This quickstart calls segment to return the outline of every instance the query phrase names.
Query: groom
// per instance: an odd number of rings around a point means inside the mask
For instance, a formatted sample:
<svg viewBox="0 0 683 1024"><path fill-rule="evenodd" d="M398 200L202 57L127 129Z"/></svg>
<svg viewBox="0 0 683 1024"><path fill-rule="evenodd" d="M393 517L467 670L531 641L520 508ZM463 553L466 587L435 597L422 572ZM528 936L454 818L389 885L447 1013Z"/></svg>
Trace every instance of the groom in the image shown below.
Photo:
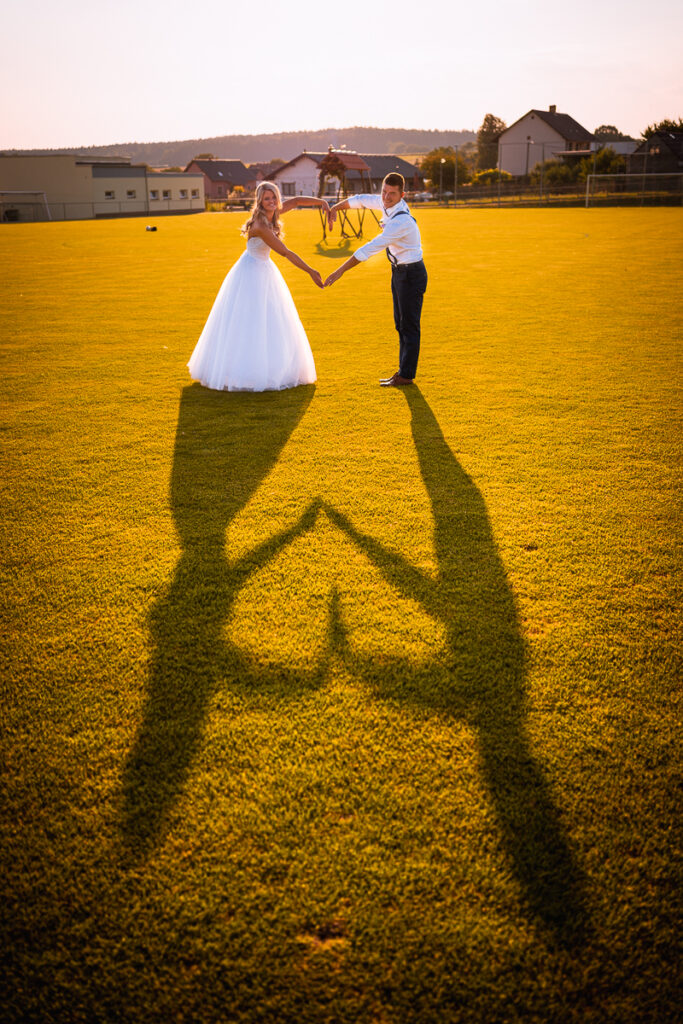
<svg viewBox="0 0 683 1024"><path fill-rule="evenodd" d="M420 320L424 293L427 286L427 272L423 261L419 229L404 199L405 185L403 176L398 173L390 173L383 179L381 196L367 194L355 195L330 207L328 217L331 230L339 210L360 208L379 209L383 211L382 233L361 247L340 267L325 280L325 287L332 285L347 271L384 249L392 266L391 286L393 299L395 327L399 335L399 370L390 377L379 381L382 387L398 387L412 384L416 374L420 345Z"/></svg>

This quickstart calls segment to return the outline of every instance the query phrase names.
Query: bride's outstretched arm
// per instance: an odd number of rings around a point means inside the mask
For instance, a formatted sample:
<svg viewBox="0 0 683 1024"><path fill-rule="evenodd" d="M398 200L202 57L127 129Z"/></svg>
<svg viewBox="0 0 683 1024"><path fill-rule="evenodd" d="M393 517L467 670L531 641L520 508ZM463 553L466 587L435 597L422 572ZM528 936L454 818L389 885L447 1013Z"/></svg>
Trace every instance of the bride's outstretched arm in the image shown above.
<svg viewBox="0 0 683 1024"><path fill-rule="evenodd" d="M347 210L350 208L347 200L343 200L331 206L328 210L328 224L330 231L332 230L337 217L337 211L342 210Z"/></svg>
<svg viewBox="0 0 683 1024"><path fill-rule="evenodd" d="M284 200L280 209L281 214L288 212L299 207L318 207L329 213L329 203L324 199L311 196L298 196Z"/></svg>
<svg viewBox="0 0 683 1024"><path fill-rule="evenodd" d="M267 243L271 249L286 258L300 269L309 274L314 282L319 287L323 287L322 279L320 273L316 270L308 265L298 254L287 248L281 240L271 229L261 225L253 225L249 233L249 237L257 236Z"/></svg>

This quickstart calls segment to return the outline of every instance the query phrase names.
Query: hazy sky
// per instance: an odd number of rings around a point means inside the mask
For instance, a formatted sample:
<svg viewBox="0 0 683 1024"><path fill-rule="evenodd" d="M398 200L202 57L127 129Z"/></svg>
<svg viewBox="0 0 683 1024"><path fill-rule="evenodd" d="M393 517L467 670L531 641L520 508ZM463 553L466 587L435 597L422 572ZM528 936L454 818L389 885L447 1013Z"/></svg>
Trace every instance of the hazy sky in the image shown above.
<svg viewBox="0 0 683 1024"><path fill-rule="evenodd" d="M487 111L511 123L531 108L555 104L590 130L605 122L636 136L652 121L683 114L683 77L679 53L683 30L682 0L577 0L560 6L548 0L496 0L426 3L380 0L350 4L348 17L332 17L332 6L304 0L233 4L207 0L0 0L3 45L0 63L0 148L60 147L183 139L238 133L250 134L357 125L433 129L477 129Z"/></svg>

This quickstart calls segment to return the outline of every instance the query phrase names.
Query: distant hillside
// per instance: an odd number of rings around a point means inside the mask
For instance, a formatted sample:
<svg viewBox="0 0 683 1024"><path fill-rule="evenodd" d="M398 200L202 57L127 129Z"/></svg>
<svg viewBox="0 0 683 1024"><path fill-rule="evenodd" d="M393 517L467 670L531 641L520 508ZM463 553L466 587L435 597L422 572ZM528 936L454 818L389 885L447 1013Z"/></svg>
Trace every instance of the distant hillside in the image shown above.
<svg viewBox="0 0 683 1024"><path fill-rule="evenodd" d="M320 152L331 145L361 152L407 154L423 153L441 145L461 145L476 138L474 131L427 131L407 129L385 129L362 127L341 129L328 128L319 131L253 135L229 135L217 137L169 142L143 143L125 143L104 146L22 151L37 154L67 152L96 156L127 156L135 163L146 163L152 166L184 166L195 156L201 153L211 153L217 157L241 159L245 163L263 162L278 158L290 160L304 149Z"/></svg>

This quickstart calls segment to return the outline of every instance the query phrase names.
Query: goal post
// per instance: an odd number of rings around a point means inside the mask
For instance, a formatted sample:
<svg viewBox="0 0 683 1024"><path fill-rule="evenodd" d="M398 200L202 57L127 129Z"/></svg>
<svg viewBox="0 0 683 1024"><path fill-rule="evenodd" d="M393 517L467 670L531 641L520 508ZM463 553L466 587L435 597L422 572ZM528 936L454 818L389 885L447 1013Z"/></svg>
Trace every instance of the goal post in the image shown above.
<svg viewBox="0 0 683 1024"><path fill-rule="evenodd" d="M0 191L0 223L6 223L22 221L51 221L52 217L48 202L46 193L39 191Z"/></svg>
<svg viewBox="0 0 683 1024"><path fill-rule="evenodd" d="M599 202L638 205L651 205L660 204L664 205L683 204L683 172L661 173L648 173L588 174L586 180L585 207Z"/></svg>

